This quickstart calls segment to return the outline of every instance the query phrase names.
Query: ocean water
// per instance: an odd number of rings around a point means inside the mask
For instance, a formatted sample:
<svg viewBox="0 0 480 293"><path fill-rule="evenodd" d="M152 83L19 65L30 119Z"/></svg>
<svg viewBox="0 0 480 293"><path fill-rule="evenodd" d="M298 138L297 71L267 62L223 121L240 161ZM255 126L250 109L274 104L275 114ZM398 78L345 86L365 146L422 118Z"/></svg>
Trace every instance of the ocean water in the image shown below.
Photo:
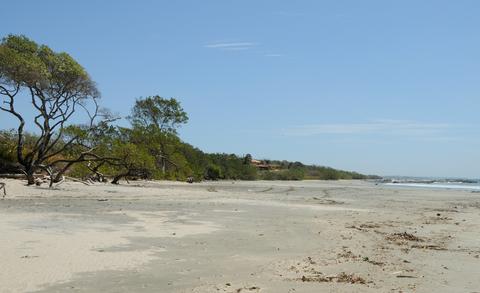
<svg viewBox="0 0 480 293"><path fill-rule="evenodd" d="M447 189L466 190L470 190L474 191L476 190L480 191L480 184L464 183L447 183L442 182L438 183L385 183L386 186L399 187L412 187L417 188L440 189Z"/></svg>
<svg viewBox="0 0 480 293"><path fill-rule="evenodd" d="M393 182L385 182L384 185L392 187L411 187L416 188L439 189L448 189L463 190L480 191L480 180L458 179L432 178L407 178L404 177L400 178L388 178Z"/></svg>

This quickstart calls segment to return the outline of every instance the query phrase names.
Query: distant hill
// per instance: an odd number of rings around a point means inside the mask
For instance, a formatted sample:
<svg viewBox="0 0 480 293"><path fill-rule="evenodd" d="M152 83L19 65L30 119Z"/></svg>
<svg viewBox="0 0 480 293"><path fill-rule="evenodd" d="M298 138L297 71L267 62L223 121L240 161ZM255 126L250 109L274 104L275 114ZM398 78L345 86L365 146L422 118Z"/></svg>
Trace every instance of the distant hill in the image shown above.
<svg viewBox="0 0 480 293"><path fill-rule="evenodd" d="M300 162L295 162L272 160L260 160L252 159L251 164L258 168L258 178L265 180L328 180L351 179L378 179L382 177L372 175L365 175L355 172L339 170L329 167L313 165L306 165Z"/></svg>

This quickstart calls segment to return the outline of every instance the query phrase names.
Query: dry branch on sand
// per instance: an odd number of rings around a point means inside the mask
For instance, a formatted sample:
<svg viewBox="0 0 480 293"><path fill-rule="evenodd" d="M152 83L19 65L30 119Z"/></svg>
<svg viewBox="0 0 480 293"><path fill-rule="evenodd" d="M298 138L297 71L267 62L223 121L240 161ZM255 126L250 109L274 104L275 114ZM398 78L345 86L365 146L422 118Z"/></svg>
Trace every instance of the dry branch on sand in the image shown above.
<svg viewBox="0 0 480 293"><path fill-rule="evenodd" d="M0 191L3 190L3 199L6 195L6 184L1 182L0 183Z"/></svg>

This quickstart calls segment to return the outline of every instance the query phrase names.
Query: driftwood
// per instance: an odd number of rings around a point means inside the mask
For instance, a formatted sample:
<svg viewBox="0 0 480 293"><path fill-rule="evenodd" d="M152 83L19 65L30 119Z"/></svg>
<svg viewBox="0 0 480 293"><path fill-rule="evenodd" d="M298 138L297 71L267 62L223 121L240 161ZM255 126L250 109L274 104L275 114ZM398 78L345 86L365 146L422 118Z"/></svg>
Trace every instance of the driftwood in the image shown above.
<svg viewBox="0 0 480 293"><path fill-rule="evenodd" d="M6 194L6 185L5 183L1 183L0 181L0 190L3 190L3 198L5 198Z"/></svg>
<svg viewBox="0 0 480 293"><path fill-rule="evenodd" d="M99 172L99 170L104 164L108 163L106 160L105 161L95 162L91 162L91 161L86 164L86 167L90 170L91 174L90 174L83 180L86 180L94 182L100 182L105 183L108 181L103 173Z"/></svg>
<svg viewBox="0 0 480 293"><path fill-rule="evenodd" d="M69 180L72 181L82 183L88 186L90 185L89 182L90 181L86 181L84 180L78 179L71 177L64 176L64 178Z"/></svg>
<svg viewBox="0 0 480 293"><path fill-rule="evenodd" d="M58 186L66 180L68 180L85 184L85 185L89 185L93 184L96 180L92 180L91 178L84 180L66 176L61 176L59 181L54 183ZM41 174L34 174L35 182L36 185L40 185L44 183L47 183L49 179L50 181L50 176L48 176ZM0 178L11 179L22 179L22 180L26 179L26 175L24 174L0 174ZM0 193L3 189L4 196L6 196L6 184L0 182ZM104 182L106 181L102 181L100 182Z"/></svg>
<svg viewBox="0 0 480 293"><path fill-rule="evenodd" d="M13 179L26 179L26 175L24 174L0 174L0 178Z"/></svg>
<svg viewBox="0 0 480 293"><path fill-rule="evenodd" d="M25 179L27 178L26 174L8 173L4 174L0 174L0 178L9 179ZM35 179L40 178L44 179L43 178L46 176L43 174L35 174L33 175Z"/></svg>

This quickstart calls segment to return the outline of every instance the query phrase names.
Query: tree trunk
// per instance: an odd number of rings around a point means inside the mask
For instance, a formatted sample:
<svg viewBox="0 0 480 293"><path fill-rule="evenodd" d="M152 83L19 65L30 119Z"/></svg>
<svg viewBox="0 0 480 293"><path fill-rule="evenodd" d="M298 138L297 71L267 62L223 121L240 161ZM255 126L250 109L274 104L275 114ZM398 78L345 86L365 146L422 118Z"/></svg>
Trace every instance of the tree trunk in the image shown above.
<svg viewBox="0 0 480 293"><path fill-rule="evenodd" d="M124 174L120 174L114 177L111 183L114 184L118 185L119 183L119 181L120 179L129 175L129 173L122 173Z"/></svg>
<svg viewBox="0 0 480 293"><path fill-rule="evenodd" d="M28 185L34 185L35 183L34 170L33 168L29 168L25 173L25 174L27 178Z"/></svg>

